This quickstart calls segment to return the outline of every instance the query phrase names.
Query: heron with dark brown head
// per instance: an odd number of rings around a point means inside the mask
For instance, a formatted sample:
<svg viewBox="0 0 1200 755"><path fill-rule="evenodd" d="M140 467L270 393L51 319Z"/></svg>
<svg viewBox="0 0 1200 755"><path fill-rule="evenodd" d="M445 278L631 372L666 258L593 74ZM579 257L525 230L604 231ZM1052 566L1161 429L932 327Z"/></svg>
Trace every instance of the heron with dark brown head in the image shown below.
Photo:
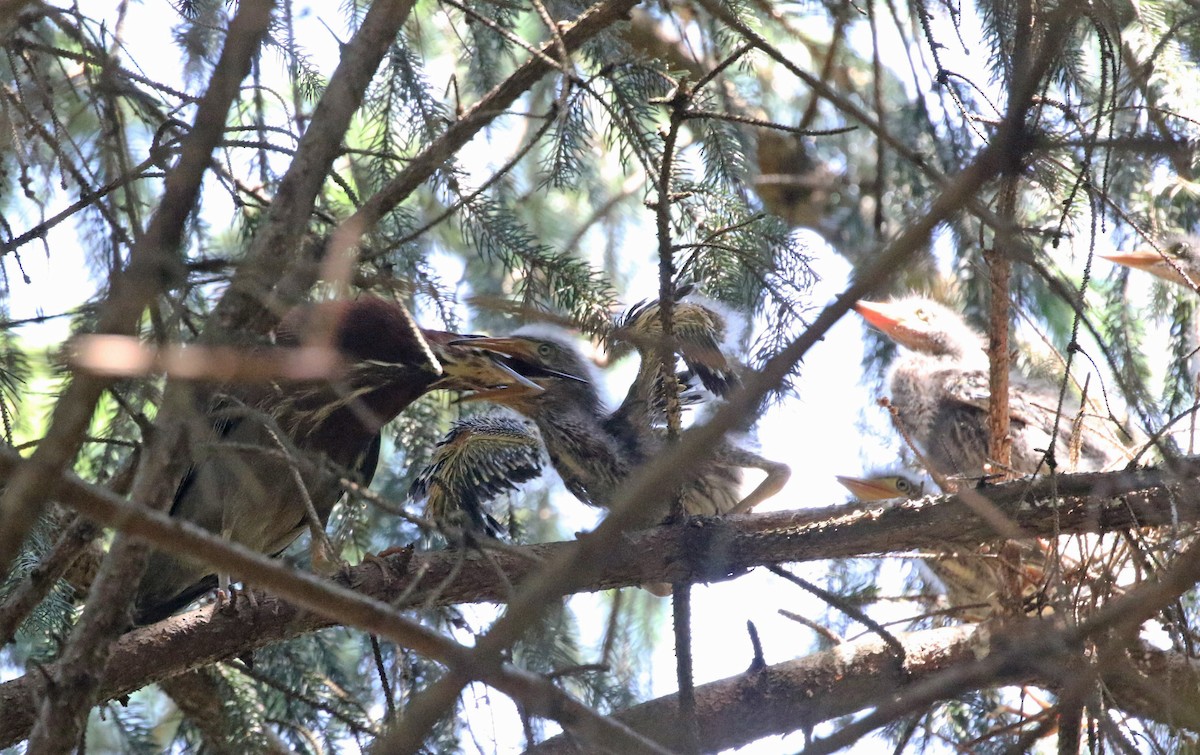
<svg viewBox="0 0 1200 755"><path fill-rule="evenodd" d="M335 379L284 384L263 382L225 387L212 395L205 409L213 425L209 441L197 445L193 463L177 491L170 513L257 552L277 556L307 528L313 529L316 543L331 512L343 492L343 476L369 484L380 458L381 428L420 396L435 389L467 390L494 387L511 380L535 391L539 389L485 352L470 347L470 339L457 334L420 329L400 304L372 296L294 308L282 319L276 332L278 346L300 346L311 327L329 326L331 341L345 364ZM164 618L212 588L218 577L208 565L155 550L135 598L135 620L142 625Z"/></svg>

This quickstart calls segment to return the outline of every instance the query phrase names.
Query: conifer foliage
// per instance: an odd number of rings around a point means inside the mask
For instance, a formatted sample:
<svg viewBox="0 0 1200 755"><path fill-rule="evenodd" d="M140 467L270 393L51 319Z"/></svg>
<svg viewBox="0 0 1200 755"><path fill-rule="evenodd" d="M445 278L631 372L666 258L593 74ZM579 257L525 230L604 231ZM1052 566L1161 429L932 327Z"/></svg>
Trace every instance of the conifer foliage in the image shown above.
<svg viewBox="0 0 1200 755"><path fill-rule="evenodd" d="M1200 654L1196 629L1200 461L1193 456L1200 387L1200 265L1168 280L1100 259L1106 250L1159 249L1200 229L1196 150L1200 128L1200 10L1189 0L763 3L740 0L464 0L321 3L263 0L77 4L0 0L0 745L37 751L712 752L784 735L787 749L826 753L857 743L900 751L1183 751L1200 738ZM179 483L220 438L207 409L226 385L336 381L318 323L303 356L273 348L275 327L293 305L370 294L400 303L424 328L501 336L531 324L563 327L595 365L601 394L624 395L632 349L605 351L623 309L658 298L663 342L639 351L672 367L655 371L654 430L668 440L592 520L551 474L519 486L494 482L498 540L451 519L430 520L408 492L449 428L486 407L429 393L384 428L374 481L333 469L347 492L324 527L279 554L255 554L167 517ZM855 302L916 291L955 308L988 339L990 388L1036 380L1052 386L1056 433L1038 478L1011 473L1005 434L1025 420L983 393L992 477L926 479L924 501L841 503L810 494L828 477L863 465L859 447L845 449L845 471L806 466L826 427L794 427L785 445L794 481L757 514L687 518L671 496L716 448L747 448L757 420L820 403L832 423L856 425L916 480L930 470L877 403L895 346L866 330L862 399L805 394L805 364ZM151 546L203 561L243 589L204 598L183 615L131 630L131 598ZM703 398L675 364L675 303L687 291L730 317L721 348L739 362L736 392ZM765 646L758 635L713 638L692 616L695 584L740 580L797 622L790 647ZM1129 448L1129 467L1062 475L1079 433L1102 423ZM712 681L707 651L746 646L746 672ZM980 604L964 607L930 565L962 564ZM675 644L676 687L650 673ZM848 269L843 294L832 300L813 286ZM637 587L673 583L670 601ZM648 509L661 526L633 531ZM277 452L305 465L284 436Z"/></svg>

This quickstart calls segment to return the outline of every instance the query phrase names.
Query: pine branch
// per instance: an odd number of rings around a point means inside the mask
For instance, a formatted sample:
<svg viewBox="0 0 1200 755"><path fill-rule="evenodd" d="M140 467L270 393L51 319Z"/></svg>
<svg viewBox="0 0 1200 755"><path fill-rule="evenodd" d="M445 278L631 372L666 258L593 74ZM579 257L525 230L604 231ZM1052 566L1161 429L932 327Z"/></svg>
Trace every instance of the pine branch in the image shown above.
<svg viewBox="0 0 1200 755"><path fill-rule="evenodd" d="M100 313L98 332L134 335L143 310L164 285L178 277L180 267L175 254L199 192L200 183L213 150L220 139L227 114L237 93L262 30L245 22L247 29L231 26L226 58L216 69L198 109L195 123L186 140L179 160L168 176L160 205L145 233L132 249L128 266L117 278ZM7 569L36 517L36 510L47 481L55 478L76 453L106 380L78 375L57 403L49 430L29 463L10 482L0 502L0 567ZM259 14L269 17L269 11Z"/></svg>
<svg viewBox="0 0 1200 755"><path fill-rule="evenodd" d="M410 160L396 176L334 230L326 246L328 256L335 257L354 249L363 235L372 231L385 216L390 213L477 134L501 115L523 94L544 76L558 69L550 62L557 43L553 40L540 47L538 56L532 56L510 76L462 114L434 141ZM562 26L561 40L568 51L573 51L623 17L636 5L636 0L604 0L587 9L571 24ZM306 291L316 279L313 266L298 266L290 269L278 285L281 291ZM245 301L245 306L256 306Z"/></svg>
<svg viewBox="0 0 1200 755"><path fill-rule="evenodd" d="M60 578L64 576L84 549L99 535L99 530L92 522L77 518L62 533L52 549L32 571L5 598L0 607L0 647L8 644L31 611L44 599Z"/></svg>
<svg viewBox="0 0 1200 755"><path fill-rule="evenodd" d="M991 630L977 626L960 626L900 634L897 639L904 654L902 668L892 645L875 637L841 645L837 648L703 685L696 689L701 745L705 753L737 748L764 737L812 729L816 724L869 708L972 664L986 648L1016 660L1020 654L1019 631L988 635ZM1127 657L1107 658L1101 676L1123 708L1166 724L1200 730L1200 709L1196 693L1200 686L1200 664L1180 655L1143 646ZM647 732L667 747L681 747L686 743L676 735L678 708L675 695L668 695L614 714L635 730ZM989 685L1035 683L1051 676L1029 659L1011 664L989 680ZM579 752L578 745L562 734L528 750L531 755ZM1049 654L1036 660L1055 666L1065 666L1070 656L1064 652L1061 656ZM1158 680L1165 680L1166 687L1153 688Z"/></svg>
<svg viewBox="0 0 1200 755"><path fill-rule="evenodd" d="M299 299L310 287L315 275L310 265L298 264L298 252L318 195L335 160L340 154L344 135L382 58L412 10L415 0L400 0L396 2L373 3L354 37L344 46L339 63L316 108L272 203L227 291L218 304L207 330L265 332L276 320L267 307L272 302L266 293L278 289L278 297L285 303ZM285 270L303 268L303 272L291 272L292 278L275 287ZM300 286L297 276L307 283Z"/></svg>
<svg viewBox="0 0 1200 755"><path fill-rule="evenodd" d="M196 114L196 123L185 141L179 162L167 176L163 199L146 232L132 250L128 267L116 281L101 316L101 332L133 333L144 309L165 283L176 278L178 263L176 256L186 218L192 212L210 156L220 138L226 118L270 21L270 1L244 3L230 22L224 48ZM144 567L148 546L120 535L103 563L81 618L57 665L29 744L30 751L65 752L74 747L81 736L104 663L109 655L111 642L127 624L134 586ZM2 501L4 529L0 531L0 565L11 563L12 550L20 547L49 483L74 456L107 380L79 374L55 408L53 425L28 464L19 466ZM148 456L159 461L135 483L134 495L137 500L167 501L170 495L157 495L162 487L175 485L170 454L175 449L166 432Z"/></svg>
<svg viewBox="0 0 1200 755"><path fill-rule="evenodd" d="M402 596L406 605L500 602L511 598L511 585L524 583L577 548L575 543L550 543L487 555L449 551L390 557L387 573L371 562L351 569L338 582L353 586L359 595L259 556L193 527L183 527L163 515L128 505L106 492L76 481L63 483L57 495L83 513L185 554L195 556L320 613L310 613L272 597L260 598L257 607L222 613L201 609L128 634L117 642L102 679L99 699L112 699L165 677L340 622L361 627L443 660L462 655L462 650L442 650L450 642L433 633L432 643L396 635L396 617L376 600L391 602ZM995 531L954 496L888 505L856 505L697 521L693 525L627 533L606 555L603 568L577 590L597 590L655 582L691 582L724 579L758 565L972 545L996 539ZM1033 482L1019 481L978 491L1030 536L1119 531L1132 527L1172 526L1200 522L1200 499L1186 493L1200 474L1200 460L1192 460L1172 473L1156 471L1067 475ZM12 713L0 721L0 748L23 737L45 681L36 673L0 686L0 707ZM545 688L517 672L474 667L479 677L528 704L533 715L546 715ZM0 451L0 474L12 468L12 455ZM1098 489L1122 498L1097 498Z"/></svg>

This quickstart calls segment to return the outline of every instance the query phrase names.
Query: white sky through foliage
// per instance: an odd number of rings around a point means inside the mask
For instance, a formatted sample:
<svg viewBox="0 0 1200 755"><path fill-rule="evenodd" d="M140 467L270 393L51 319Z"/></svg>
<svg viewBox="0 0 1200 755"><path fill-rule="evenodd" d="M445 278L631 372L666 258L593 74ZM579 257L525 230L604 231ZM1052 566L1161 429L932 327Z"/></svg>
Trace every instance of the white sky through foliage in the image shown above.
<svg viewBox="0 0 1200 755"><path fill-rule="evenodd" d="M760 421L757 434L763 456L789 464L794 475L784 492L759 507L758 511L831 505L846 500L846 491L833 479L835 474L855 475L895 463L899 446L862 372L862 323L853 315L838 323L806 358L795 396L778 404ZM809 654L814 646L814 632L778 614L780 608L818 620L826 609L818 600L761 569L732 581L694 588L693 620L697 685L746 671L753 657L745 622L755 622L768 664ZM50 232L46 243L56 250L52 265L36 242L21 249L20 260L31 282L23 283L14 255L1 259L10 284L9 316L16 319L62 313L95 296L96 286L78 244L79 229L67 222ZM180 59L170 33L175 18L166 3L130 4L126 51L120 61L130 67L153 63L152 77L172 84L167 62ZM321 3L297 4L295 13L313 60L327 76L336 64L337 38L348 38L338 15ZM631 223L621 244L628 261L642 255L649 265L632 279L628 302L655 295L657 288L656 270L649 266L653 256L652 215L648 209L642 222ZM814 237L807 238L820 279L811 295L814 306L828 302L846 286L849 267L843 258ZM472 714L480 736L493 724L501 752L521 746L520 727L500 693L487 692L497 708ZM668 607L663 607L659 642L650 670L652 696L667 694L676 689ZM480 137L463 154L481 178L509 157L504 133L493 133L489 142ZM586 594L572 599L586 638L597 641L607 615L604 602ZM68 318L58 318L20 331L35 350L52 348L67 336ZM971 67L984 56L969 50L980 43L967 40L967 50L943 49L946 66L981 83L989 78ZM597 516L560 488L557 504L571 526L587 527ZM756 742L739 752L765 754L799 750L803 745L802 734ZM216 227L228 227L231 208L226 201L206 204L221 195L212 187L205 193L206 220ZM889 560L879 589L883 595L899 594L908 562ZM820 563L787 567L801 576L820 583L825 568ZM448 282L460 276L461 262L448 256L437 268ZM46 216L56 213L65 202L62 192L47 186ZM434 62L427 71L436 84L449 78L450 62ZM97 8L109 9L112 3L80 2L85 15ZM865 740L857 751L869 752L881 742ZM1096 275L1107 275L1108 262L1096 261ZM609 393L618 396L625 386L614 380ZM336 30L330 33L320 22L320 16ZM482 623L490 608L474 615ZM484 688L475 684L468 699ZM39 218L23 218L34 226Z"/></svg>

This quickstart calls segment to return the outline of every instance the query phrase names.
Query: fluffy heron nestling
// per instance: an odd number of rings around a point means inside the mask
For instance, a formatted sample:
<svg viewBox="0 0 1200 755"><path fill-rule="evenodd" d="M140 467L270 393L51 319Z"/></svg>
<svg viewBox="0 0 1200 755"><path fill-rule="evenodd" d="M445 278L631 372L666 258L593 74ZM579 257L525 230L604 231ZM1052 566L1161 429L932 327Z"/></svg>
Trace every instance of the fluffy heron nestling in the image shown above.
<svg viewBox="0 0 1200 755"><path fill-rule="evenodd" d="M1020 603L1020 612L1034 614L1044 607L1045 571L1043 567L1050 555L1050 549L1039 541L1011 542L1005 546L985 546L977 551L973 549L954 549L943 555L925 557L917 563L926 582L937 581L936 589L944 589L947 603L956 610L958 616L968 621L982 621L1004 611L1010 591L1016 594L1010 601L1015 604ZM871 503L895 499L914 500L924 495L924 485L915 482L908 475L897 473L884 473L862 477L837 476L837 480L853 494L856 500Z"/></svg>
<svg viewBox="0 0 1200 755"><path fill-rule="evenodd" d="M945 476L982 477L989 474L987 414L989 401L988 368L984 337L968 325L961 316L941 304L919 297L909 297L887 302L859 301L854 307L869 323L906 349L893 363L888 384L900 425L919 448L934 471ZM1111 468L1128 457L1124 444L1104 423L1080 410L1078 406L1065 405L1056 436L1054 432L1059 391L1053 386L1014 377L1009 395L1012 469L1021 473L1033 473L1045 458L1047 449L1054 448L1059 470L1093 471Z"/></svg>

